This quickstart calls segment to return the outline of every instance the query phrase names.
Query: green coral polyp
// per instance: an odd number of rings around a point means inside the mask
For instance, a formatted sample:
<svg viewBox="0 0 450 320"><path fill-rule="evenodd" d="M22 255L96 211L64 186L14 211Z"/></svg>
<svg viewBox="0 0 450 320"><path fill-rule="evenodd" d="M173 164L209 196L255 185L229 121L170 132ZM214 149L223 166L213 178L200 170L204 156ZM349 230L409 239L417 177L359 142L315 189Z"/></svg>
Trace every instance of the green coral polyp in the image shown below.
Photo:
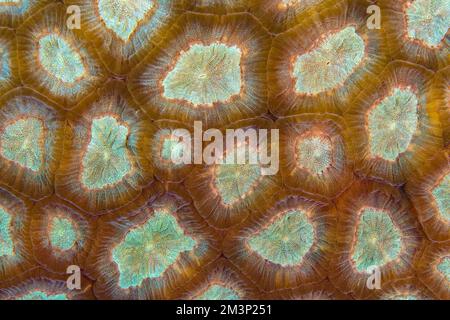
<svg viewBox="0 0 450 320"><path fill-rule="evenodd" d="M280 217L257 235L251 237L248 241L250 248L264 258L274 263L279 264L284 267L289 266L300 265L304 257L311 248L314 242L314 238L315 234L313 225L310 221L306 213L302 210L296 210L292 210Z"/></svg>
<svg viewBox="0 0 450 320"><path fill-rule="evenodd" d="M39 171L42 166L43 157L41 141L43 140L44 130L43 123L40 119L34 118L27 118L25 119L20 119L9 125L4 130L0 138L1 155L7 159L15 162L21 166L35 172Z"/></svg>
<svg viewBox="0 0 450 320"><path fill-rule="evenodd" d="M85 68L82 60L78 52L76 52L66 40L55 34L49 34L40 38L39 43L39 60L42 66L49 74L65 83L72 84L83 77L85 73Z"/></svg>
<svg viewBox="0 0 450 320"><path fill-rule="evenodd" d="M332 146L330 140L319 136L311 136L313 137L306 138L299 141L297 145L297 161L299 166L305 169L314 174L322 174L332 163Z"/></svg>
<svg viewBox="0 0 450 320"><path fill-rule="evenodd" d="M128 41L130 37L137 27L141 20L145 18L147 14L152 11L155 5L153 1L149 0L135 0L131 1L127 0L98 0L98 8L99 14L108 29L112 30L122 41Z"/></svg>
<svg viewBox="0 0 450 320"><path fill-rule="evenodd" d="M447 0L414 0L406 10L407 22L407 33L410 38L422 41L426 45L430 47L437 47L445 37L450 26L450 7Z"/></svg>
<svg viewBox="0 0 450 320"><path fill-rule="evenodd" d="M450 282L450 257L446 257L442 259L442 260L437 266L438 271L446 278L447 282Z"/></svg>
<svg viewBox="0 0 450 320"><path fill-rule="evenodd" d="M186 52L182 52L174 67L167 75L162 84L164 89L163 94L165 98L182 100L191 103L195 106L202 105L211 105L217 102L224 102L241 92L241 69L240 64L242 52L237 46L231 46L221 43L214 43L209 45L193 44Z"/></svg>
<svg viewBox="0 0 450 320"><path fill-rule="evenodd" d="M369 267L381 267L397 258L401 252L402 244L401 234L398 228L394 224L388 213L382 210L371 208L364 208L360 214L357 230L352 259L358 272L368 272Z"/></svg>
<svg viewBox="0 0 450 320"><path fill-rule="evenodd" d="M432 192L432 194L437 205L439 212L445 221L450 222L450 174L447 174L434 189Z"/></svg>
<svg viewBox="0 0 450 320"><path fill-rule="evenodd" d="M205 292L196 298L198 300L240 300L239 296L236 291L233 290L222 285L214 284L209 287Z"/></svg>
<svg viewBox="0 0 450 320"><path fill-rule="evenodd" d="M91 130L91 138L85 154L82 161L83 168L82 173L82 182L85 187L89 189L101 189L107 186L115 185L123 179L131 170L131 164L128 153L127 144L127 138L129 134L129 130L126 126L122 125L112 116L104 116L106 117L97 118L92 121Z"/></svg>
<svg viewBox="0 0 450 320"><path fill-rule="evenodd" d="M298 94L318 94L336 88L347 80L362 61L365 53L365 45L364 41L353 26L349 26L337 32L327 36L317 47L306 53L299 55L295 60L293 67L293 77L295 81L295 89Z"/></svg>
<svg viewBox="0 0 450 320"><path fill-rule="evenodd" d="M414 92L408 88L395 88L390 96L385 98L378 104L373 107L368 116L369 145L372 156L376 157L380 157L385 160L394 161L401 153L405 152L410 144L418 125L418 98Z"/></svg>
<svg viewBox="0 0 450 320"><path fill-rule="evenodd" d="M5 256L9 256L13 255L14 251L14 246L11 233L11 215L6 211L2 208L0 206L0 257Z"/></svg>
<svg viewBox="0 0 450 320"><path fill-rule="evenodd" d="M16 300L66 300L68 299L66 294L49 294L45 292L37 290L32 292L31 292L20 297Z"/></svg>
<svg viewBox="0 0 450 320"><path fill-rule="evenodd" d="M62 217L53 217L50 223L50 230L49 235L50 243L52 246L64 251L69 249L73 247L78 238L77 233L76 227L70 219Z"/></svg>
<svg viewBox="0 0 450 320"><path fill-rule="evenodd" d="M227 205L231 205L242 199L250 192L252 188L261 176L261 169L259 165L249 164L223 164L217 166L216 173L215 184L223 203Z"/></svg>
<svg viewBox="0 0 450 320"><path fill-rule="evenodd" d="M156 278L162 276L166 269L176 262L180 254L191 250L196 246L196 242L193 238L186 236L173 215L164 211L156 211L154 215L144 224L129 231L122 242L114 248L112 254L113 260L118 266L120 272L119 285L123 288L127 288L140 285L142 281L148 278Z"/></svg>

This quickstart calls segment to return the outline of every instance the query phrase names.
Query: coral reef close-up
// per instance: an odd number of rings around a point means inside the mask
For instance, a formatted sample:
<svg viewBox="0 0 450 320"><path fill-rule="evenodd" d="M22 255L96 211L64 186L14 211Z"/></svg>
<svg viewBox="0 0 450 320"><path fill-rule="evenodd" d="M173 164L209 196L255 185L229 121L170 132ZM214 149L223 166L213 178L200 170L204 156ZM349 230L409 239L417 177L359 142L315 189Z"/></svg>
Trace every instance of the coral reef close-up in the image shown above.
<svg viewBox="0 0 450 320"><path fill-rule="evenodd" d="M0 0L0 300L450 300L450 0Z"/></svg>

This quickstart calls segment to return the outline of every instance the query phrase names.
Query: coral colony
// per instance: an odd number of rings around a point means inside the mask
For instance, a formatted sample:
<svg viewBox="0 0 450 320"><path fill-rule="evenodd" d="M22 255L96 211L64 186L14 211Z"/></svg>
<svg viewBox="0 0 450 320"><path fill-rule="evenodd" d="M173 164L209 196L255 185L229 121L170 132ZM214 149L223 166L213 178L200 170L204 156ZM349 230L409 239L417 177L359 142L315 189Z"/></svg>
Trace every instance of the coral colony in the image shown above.
<svg viewBox="0 0 450 320"><path fill-rule="evenodd" d="M43 300L80 299L197 299L201 300L276 299L450 299L450 2L446 0L9 0L0 2L0 299Z"/></svg>

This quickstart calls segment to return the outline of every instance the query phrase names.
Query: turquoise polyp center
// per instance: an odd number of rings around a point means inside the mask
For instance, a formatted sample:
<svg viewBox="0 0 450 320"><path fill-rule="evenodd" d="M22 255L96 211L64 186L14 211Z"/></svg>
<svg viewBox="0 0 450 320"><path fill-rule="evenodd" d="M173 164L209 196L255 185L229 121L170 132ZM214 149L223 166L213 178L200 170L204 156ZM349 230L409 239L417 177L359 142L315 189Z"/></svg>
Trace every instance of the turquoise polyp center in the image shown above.
<svg viewBox="0 0 450 320"><path fill-rule="evenodd" d="M73 246L77 240L77 233L76 228L74 224L70 219L62 217L54 217L50 223L50 230L49 234L50 242L52 246L64 251L69 249L73 247Z"/></svg>
<svg viewBox="0 0 450 320"><path fill-rule="evenodd" d="M154 6L154 2L150 0L98 0L98 6L99 14L108 29L112 30L122 41L127 41L135 30L142 19L151 11Z"/></svg>
<svg viewBox="0 0 450 320"><path fill-rule="evenodd" d="M0 81L6 80L10 78L11 76L10 59L9 50L5 47L0 47Z"/></svg>
<svg viewBox="0 0 450 320"><path fill-rule="evenodd" d="M196 298L198 300L240 300L239 296L236 291L221 285L213 284L215 285L210 286L205 292Z"/></svg>
<svg viewBox="0 0 450 320"><path fill-rule="evenodd" d="M67 300L67 295L65 294L46 294L48 293L41 291L37 290L27 294L22 296L23 297L18 298L18 300Z"/></svg>
<svg viewBox="0 0 450 320"><path fill-rule="evenodd" d="M42 165L43 158L42 149L43 146L41 142L44 137L44 129L42 121L36 118L28 118L24 119L20 119L9 125L5 128L1 136L0 142L1 152L2 156L11 161L15 162L21 166L36 172L39 171Z"/></svg>
<svg viewBox="0 0 450 320"><path fill-rule="evenodd" d="M434 47L438 46L444 38L450 27L450 6L447 0L414 0L406 10L407 20L407 33L410 38L419 40L424 42L427 46Z"/></svg>
<svg viewBox="0 0 450 320"><path fill-rule="evenodd" d="M163 94L165 98L182 100L191 103L195 106L200 105L210 105L217 102L224 102L233 96L239 94L241 90L241 71L240 67L241 55L241 50L235 46L230 46L220 43L216 43L208 45L194 44L185 52L182 52L173 70L171 70L163 81L163 86L164 90Z"/></svg>
<svg viewBox="0 0 450 320"><path fill-rule="evenodd" d="M356 241L352 258L358 272L368 272L369 267L380 267L397 258L400 254L402 243L401 235L399 229L395 226L388 213L382 210L371 208L365 208L360 214L359 223L357 227L357 234Z"/></svg>
<svg viewBox="0 0 450 320"><path fill-rule="evenodd" d="M261 168L259 165L249 164L222 164L217 166L215 180L215 184L223 203L226 205L231 205L245 197L251 190L261 176Z"/></svg>
<svg viewBox="0 0 450 320"><path fill-rule="evenodd" d="M450 282L450 257L446 257L438 264L437 268L440 273L446 277L447 282Z"/></svg>
<svg viewBox="0 0 450 320"><path fill-rule="evenodd" d="M108 116L94 119L91 126L91 138L85 154L82 161L83 168L82 175L82 182L85 187L89 189L101 189L107 186L114 185L121 181L131 170L131 164L129 158L127 146L127 138L129 131L127 127L120 124L114 117Z"/></svg>
<svg viewBox="0 0 450 320"><path fill-rule="evenodd" d="M291 210L279 218L266 228L256 235L251 237L248 241L249 247L263 258L280 265L284 267L289 266L299 265L304 257L311 248L314 242L314 228L307 215L303 210Z"/></svg>
<svg viewBox="0 0 450 320"><path fill-rule="evenodd" d="M349 26L334 34L327 36L319 46L309 52L298 56L294 62L293 71L293 76L296 82L295 87L296 92L300 94L316 94L333 89L344 83L351 75L364 58L365 48L364 40L357 33L355 27Z"/></svg>
<svg viewBox="0 0 450 320"><path fill-rule="evenodd" d="M78 52L76 52L66 40L55 34L51 34L42 37L39 41L39 60L44 69L50 74L65 83L73 84L82 78L85 72L85 69L81 58Z"/></svg>
<svg viewBox="0 0 450 320"><path fill-rule="evenodd" d="M182 157L184 149L184 144L177 139L179 138L172 137L168 137L163 140L163 141L161 149L161 155L162 159L166 161L170 161L173 159L178 159Z"/></svg>
<svg viewBox="0 0 450 320"><path fill-rule="evenodd" d="M450 221L450 174L447 174L434 189L432 192L432 194L437 205L439 211L442 217L448 222Z"/></svg>
<svg viewBox="0 0 450 320"><path fill-rule="evenodd" d="M368 118L369 143L372 156L391 161L395 160L401 153L405 152L410 144L418 125L418 99L414 92L409 89L405 89L395 88L392 94L384 99L370 111Z"/></svg>
<svg viewBox="0 0 450 320"><path fill-rule="evenodd" d="M192 250L196 246L196 241L190 237L185 235L174 216L163 211L157 211L145 224L129 231L124 240L114 248L112 254L113 260L118 266L120 272L119 283L120 287L127 288L140 285L144 279L160 277L178 258L181 253Z"/></svg>
<svg viewBox="0 0 450 320"><path fill-rule="evenodd" d="M9 256L13 255L14 251L14 246L11 234L11 222L12 218L10 214L2 208L0 206L0 257L5 256Z"/></svg>
<svg viewBox="0 0 450 320"><path fill-rule="evenodd" d="M332 163L332 146L330 140L322 137L317 136L313 136L300 140L297 144L297 162L300 167L304 168L311 173L316 174L322 174Z"/></svg>

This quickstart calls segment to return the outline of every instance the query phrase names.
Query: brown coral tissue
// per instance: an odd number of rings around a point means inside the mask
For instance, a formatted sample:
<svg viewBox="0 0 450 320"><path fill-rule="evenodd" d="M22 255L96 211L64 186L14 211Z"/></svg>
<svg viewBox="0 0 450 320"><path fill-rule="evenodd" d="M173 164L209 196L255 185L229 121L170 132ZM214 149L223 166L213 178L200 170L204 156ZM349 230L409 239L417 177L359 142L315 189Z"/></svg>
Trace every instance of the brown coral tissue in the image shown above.
<svg viewBox="0 0 450 320"><path fill-rule="evenodd" d="M450 300L450 0L0 0L0 300Z"/></svg>

